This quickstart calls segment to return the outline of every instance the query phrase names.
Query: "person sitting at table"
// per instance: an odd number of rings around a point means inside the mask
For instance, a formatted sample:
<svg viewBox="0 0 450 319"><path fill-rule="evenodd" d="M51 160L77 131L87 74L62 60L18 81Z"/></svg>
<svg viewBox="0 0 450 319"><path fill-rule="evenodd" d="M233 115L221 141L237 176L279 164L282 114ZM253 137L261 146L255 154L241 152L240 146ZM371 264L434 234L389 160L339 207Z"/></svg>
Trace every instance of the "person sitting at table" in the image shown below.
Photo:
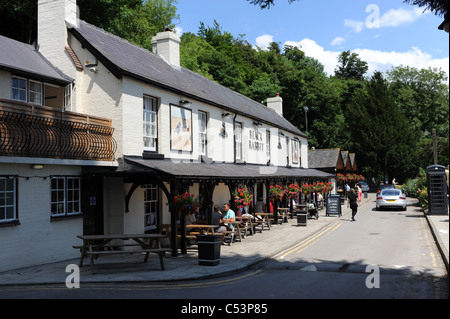
<svg viewBox="0 0 450 319"><path fill-rule="evenodd" d="M226 227L223 224L223 215L220 209L219 205L214 205L214 210L212 216L212 225L216 225L215 229L214 227L214 232L222 233L227 231Z"/></svg>
<svg viewBox="0 0 450 319"><path fill-rule="evenodd" d="M221 233L223 234L221 240L223 245L224 243L224 235L227 230L226 226L223 223L223 215L220 209L219 205L214 205L214 210L212 214L212 225L216 225L215 229L214 227L214 232L217 233Z"/></svg>
<svg viewBox="0 0 450 319"><path fill-rule="evenodd" d="M223 206L225 212L224 221L225 223L231 221L235 221L236 216L234 211L230 208L230 204L229 203L225 203ZM228 226L232 229L234 228L232 224L231 224Z"/></svg>
<svg viewBox="0 0 450 319"><path fill-rule="evenodd" d="M185 217L185 224L188 225L198 224L196 217L197 211L196 211L191 214L187 214Z"/></svg>

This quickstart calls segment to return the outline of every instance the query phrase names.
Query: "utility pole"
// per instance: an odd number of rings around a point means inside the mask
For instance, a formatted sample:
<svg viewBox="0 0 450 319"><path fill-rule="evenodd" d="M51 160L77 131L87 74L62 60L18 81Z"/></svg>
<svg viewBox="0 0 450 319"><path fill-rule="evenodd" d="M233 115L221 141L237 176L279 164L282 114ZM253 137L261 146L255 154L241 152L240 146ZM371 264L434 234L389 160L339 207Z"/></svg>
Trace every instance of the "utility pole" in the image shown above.
<svg viewBox="0 0 450 319"><path fill-rule="evenodd" d="M432 130L433 152L434 162L435 166L436 165L438 164L437 149L436 133L436 129L434 127Z"/></svg>
<svg viewBox="0 0 450 319"><path fill-rule="evenodd" d="M309 110L310 109L306 106L303 107L305 112L306 126L306 135L308 135L308 124L307 113Z"/></svg>

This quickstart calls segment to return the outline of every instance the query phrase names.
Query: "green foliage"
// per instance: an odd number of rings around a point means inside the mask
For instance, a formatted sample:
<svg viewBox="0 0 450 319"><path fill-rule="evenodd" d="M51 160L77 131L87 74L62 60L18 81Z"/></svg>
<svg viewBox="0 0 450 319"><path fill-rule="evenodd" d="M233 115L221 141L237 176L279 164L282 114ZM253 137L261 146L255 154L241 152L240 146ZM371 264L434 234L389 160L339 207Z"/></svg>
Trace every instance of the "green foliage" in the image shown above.
<svg viewBox="0 0 450 319"><path fill-rule="evenodd" d="M335 72L335 76L340 79L354 79L360 81L364 79L364 74L368 71L368 67L367 62L361 60L357 53L353 53L350 51L344 51L339 55L338 60L338 66Z"/></svg>
<svg viewBox="0 0 450 319"><path fill-rule="evenodd" d="M444 71L433 68L423 69L419 70L415 68L407 66L400 66L393 68L387 72L387 77L390 83L396 102L402 109L406 116L414 120L413 124L415 129L425 132L430 132L434 127L437 131L438 136L449 136L449 123L448 119L449 113L449 94L447 82L447 77Z"/></svg>
<svg viewBox="0 0 450 319"><path fill-rule="evenodd" d="M286 45L281 50L280 43L272 42L266 50L252 47L241 35L238 39L222 29L216 20L211 28L201 23L197 35L183 34L181 53L182 65L202 74L259 102L278 93L283 97L283 115L305 133L306 125L304 106L308 106L308 122L309 146L319 148L341 148L357 154L358 165L365 176L396 178L402 180L415 176L418 167L432 164L431 138L423 135L424 127L436 127L438 132L439 164L448 165L448 135L448 89L444 73L435 69L421 70L405 67L393 68L385 78L377 71L371 79L364 78L369 66L357 54L347 51L341 53L335 76L326 76L323 65L316 60L307 56L297 47Z"/></svg>
<svg viewBox="0 0 450 319"><path fill-rule="evenodd" d="M80 9L80 18L103 29L149 50L152 50L151 39L158 32L162 32L166 27L173 28L172 20L180 18L176 13L176 0L153 0L149 1L133 0L78 0L77 2Z"/></svg>
<svg viewBox="0 0 450 319"><path fill-rule="evenodd" d="M366 91L359 91L348 110L346 117L351 135L353 149L358 150L358 158L364 163L363 172L365 176L395 176L401 180L415 173L417 160L415 150L415 144L417 140L417 132L411 129L408 120L396 105L389 88L380 72L375 72L371 79L366 83Z"/></svg>
<svg viewBox="0 0 450 319"><path fill-rule="evenodd" d="M419 176L416 178L408 179L401 190L407 194L407 196L416 198L419 200L419 204L424 210L428 209L428 199L427 184L426 173L424 169L420 168Z"/></svg>
<svg viewBox="0 0 450 319"><path fill-rule="evenodd" d="M26 43L31 44L37 39L37 0L23 0L19 1L15 0L2 0L0 3L0 34L7 37Z"/></svg>

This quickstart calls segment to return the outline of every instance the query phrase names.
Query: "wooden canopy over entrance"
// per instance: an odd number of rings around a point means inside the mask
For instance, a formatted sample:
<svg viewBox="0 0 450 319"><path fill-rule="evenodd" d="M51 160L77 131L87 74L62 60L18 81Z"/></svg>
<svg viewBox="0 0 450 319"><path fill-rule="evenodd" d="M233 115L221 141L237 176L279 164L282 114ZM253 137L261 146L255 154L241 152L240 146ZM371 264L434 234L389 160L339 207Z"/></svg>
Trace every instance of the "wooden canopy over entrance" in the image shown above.
<svg viewBox="0 0 450 319"><path fill-rule="evenodd" d="M265 183L267 195L271 184L282 184L297 183L315 180L325 180L334 176L327 173L313 169L309 169L246 164L224 163L207 163L199 161L191 161L172 159L146 159L136 156L124 156L124 171L114 173L124 175L124 181L133 184L126 198L126 212L128 212L129 202L134 191L143 184L157 184L165 194L169 202L169 210L171 214L171 232L172 254L177 257L177 213L174 209L173 197L186 192L193 183L199 183L199 196L202 203L202 208L209 222L211 222L212 200L215 186L222 182L229 186L230 198L234 190L240 183L252 187L258 183ZM181 253L186 253L186 245L184 236L184 220L181 220ZM168 190L166 183L171 186ZM267 208L270 212L269 202Z"/></svg>

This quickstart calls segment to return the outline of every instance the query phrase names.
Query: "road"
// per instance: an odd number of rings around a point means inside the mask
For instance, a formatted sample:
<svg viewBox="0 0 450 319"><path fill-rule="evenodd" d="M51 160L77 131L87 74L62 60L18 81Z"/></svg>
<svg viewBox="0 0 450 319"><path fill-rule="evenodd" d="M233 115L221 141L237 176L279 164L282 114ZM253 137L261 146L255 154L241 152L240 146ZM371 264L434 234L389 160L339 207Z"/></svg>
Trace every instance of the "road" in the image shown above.
<svg viewBox="0 0 450 319"><path fill-rule="evenodd" d="M375 211L373 202L361 207L354 222L348 217L343 217L313 236L247 271L233 276L216 278L211 280L162 283L85 284L79 289L69 289L57 285L24 287L20 286L0 287L0 299L11 298L74 298L94 299L99 298L144 299L184 299L198 305L207 300L245 300L276 299L283 300L308 298L321 299L449 299L449 290L447 273L424 216L410 208L406 211ZM187 304L182 302L179 307Z"/></svg>

